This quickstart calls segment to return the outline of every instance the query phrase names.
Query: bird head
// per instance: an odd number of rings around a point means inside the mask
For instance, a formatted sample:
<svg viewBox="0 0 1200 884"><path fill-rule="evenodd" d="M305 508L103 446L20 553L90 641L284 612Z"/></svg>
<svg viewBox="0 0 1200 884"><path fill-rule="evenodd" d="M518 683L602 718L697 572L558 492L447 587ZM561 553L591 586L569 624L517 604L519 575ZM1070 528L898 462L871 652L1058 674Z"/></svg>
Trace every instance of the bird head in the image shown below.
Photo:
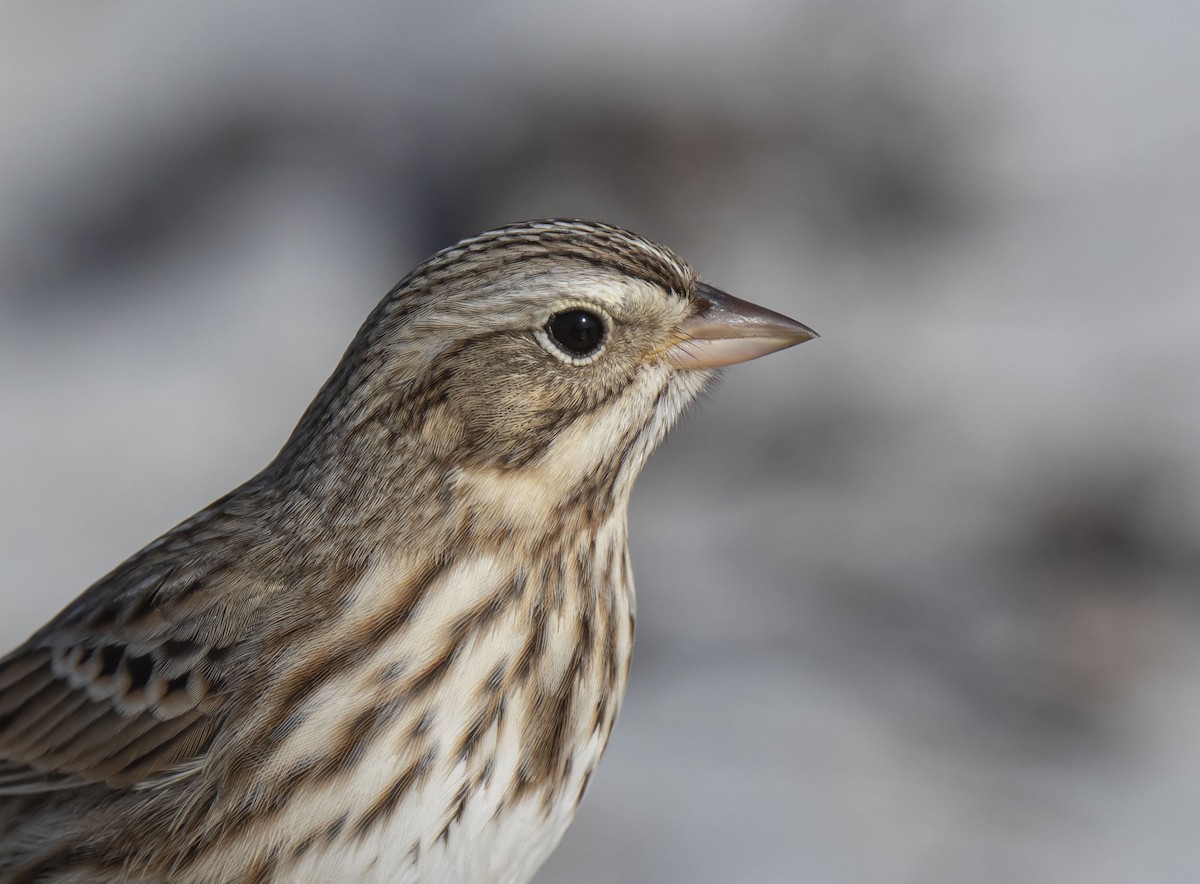
<svg viewBox="0 0 1200 884"><path fill-rule="evenodd" d="M463 241L437 254L415 269L386 297L362 328L338 370L296 432L314 438L319 425L341 431L322 435L393 440L408 461L421 457L456 470L486 494L492 479L500 497L522 488L527 497L551 499L593 483L626 489L646 458L684 408L711 382L719 368L810 340L816 333L798 322L726 294L700 281L694 270L670 250L624 230L593 222L554 220L511 225Z"/></svg>

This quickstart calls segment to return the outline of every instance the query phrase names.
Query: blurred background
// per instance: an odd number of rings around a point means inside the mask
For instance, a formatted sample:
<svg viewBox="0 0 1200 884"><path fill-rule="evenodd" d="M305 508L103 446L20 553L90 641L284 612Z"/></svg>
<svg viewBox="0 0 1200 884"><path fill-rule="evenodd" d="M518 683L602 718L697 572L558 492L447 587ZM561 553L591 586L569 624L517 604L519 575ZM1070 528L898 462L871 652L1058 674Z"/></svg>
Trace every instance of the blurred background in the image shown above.
<svg viewBox="0 0 1200 884"><path fill-rule="evenodd" d="M11 647L126 555L267 463L374 303L418 260L461 237L509 221L568 215L617 222L674 247L717 286L793 315L822 332L820 341L737 369L652 460L635 493L632 519L639 592L639 644L623 717L577 821L537 882L1194 882L1200 869L1200 401L1200 4L1167 0L1019 1L752 0L468 3L48 3L7 5L0 34L0 638Z"/></svg>

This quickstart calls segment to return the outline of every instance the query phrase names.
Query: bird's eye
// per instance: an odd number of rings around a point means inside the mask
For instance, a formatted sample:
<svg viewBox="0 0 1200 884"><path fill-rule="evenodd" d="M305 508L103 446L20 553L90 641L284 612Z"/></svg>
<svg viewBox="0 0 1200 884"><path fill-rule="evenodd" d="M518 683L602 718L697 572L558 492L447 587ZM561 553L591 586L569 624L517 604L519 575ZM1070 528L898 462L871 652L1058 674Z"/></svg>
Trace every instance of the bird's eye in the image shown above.
<svg viewBox="0 0 1200 884"><path fill-rule="evenodd" d="M587 358L597 353L605 341L607 330L605 320L600 316L588 310L573 308L557 313L550 318L545 327L546 334L567 356L575 360Z"/></svg>

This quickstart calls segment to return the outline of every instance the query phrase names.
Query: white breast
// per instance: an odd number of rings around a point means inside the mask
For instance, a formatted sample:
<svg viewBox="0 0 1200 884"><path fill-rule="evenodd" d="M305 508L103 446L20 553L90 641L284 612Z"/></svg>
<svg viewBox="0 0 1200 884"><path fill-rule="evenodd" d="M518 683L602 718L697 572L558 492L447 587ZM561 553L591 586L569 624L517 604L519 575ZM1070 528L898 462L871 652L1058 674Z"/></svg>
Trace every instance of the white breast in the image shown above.
<svg viewBox="0 0 1200 884"><path fill-rule="evenodd" d="M632 641L632 593L622 525L604 526L600 536L616 546L611 555L599 544L610 570L602 577L560 572L551 586L530 575L517 593L500 559L483 556L446 568L398 632L306 698L304 719L259 770L260 778L281 780L332 745L343 744L366 709L387 709L386 721L357 745L337 775L303 787L268 823L248 831L191 879L198 883L241 878L271 857L269 880L293 882L459 882L513 884L530 880L558 843L574 815L582 792L604 749L623 694ZM344 621L349 631L366 616L378 616L381 591L398 576L398 566L372 576ZM556 764L541 770L536 750L549 744ZM326 641L350 640L332 626ZM593 647L583 664L578 648ZM493 597L504 601L493 611L487 607Z"/></svg>

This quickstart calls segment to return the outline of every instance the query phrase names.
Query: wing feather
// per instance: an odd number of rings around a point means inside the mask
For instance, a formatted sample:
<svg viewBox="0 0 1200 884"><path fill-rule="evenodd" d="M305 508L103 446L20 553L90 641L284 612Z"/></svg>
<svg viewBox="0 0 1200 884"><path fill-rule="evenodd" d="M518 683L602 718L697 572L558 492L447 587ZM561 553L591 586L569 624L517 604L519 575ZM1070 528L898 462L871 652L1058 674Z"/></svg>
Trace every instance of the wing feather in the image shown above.
<svg viewBox="0 0 1200 884"><path fill-rule="evenodd" d="M157 539L88 589L20 647L0 660L0 795L24 795L99 784L112 787L159 788L203 770L213 738L235 703L252 703L254 694L234 688L253 670L247 661L261 661L260 645L291 635L338 605L365 568L365 560L342 561L308 554L293 562L293 538L277 531L275 490L253 480Z"/></svg>
<svg viewBox="0 0 1200 884"><path fill-rule="evenodd" d="M178 776L180 771L196 769L225 711L227 681L232 667L230 650L269 588L229 561L229 547L223 559L188 554L188 536L174 539L171 534L139 553L95 585L25 643L0 660L0 796L36 793L99 783L120 787ZM196 531L196 518L175 531Z"/></svg>

